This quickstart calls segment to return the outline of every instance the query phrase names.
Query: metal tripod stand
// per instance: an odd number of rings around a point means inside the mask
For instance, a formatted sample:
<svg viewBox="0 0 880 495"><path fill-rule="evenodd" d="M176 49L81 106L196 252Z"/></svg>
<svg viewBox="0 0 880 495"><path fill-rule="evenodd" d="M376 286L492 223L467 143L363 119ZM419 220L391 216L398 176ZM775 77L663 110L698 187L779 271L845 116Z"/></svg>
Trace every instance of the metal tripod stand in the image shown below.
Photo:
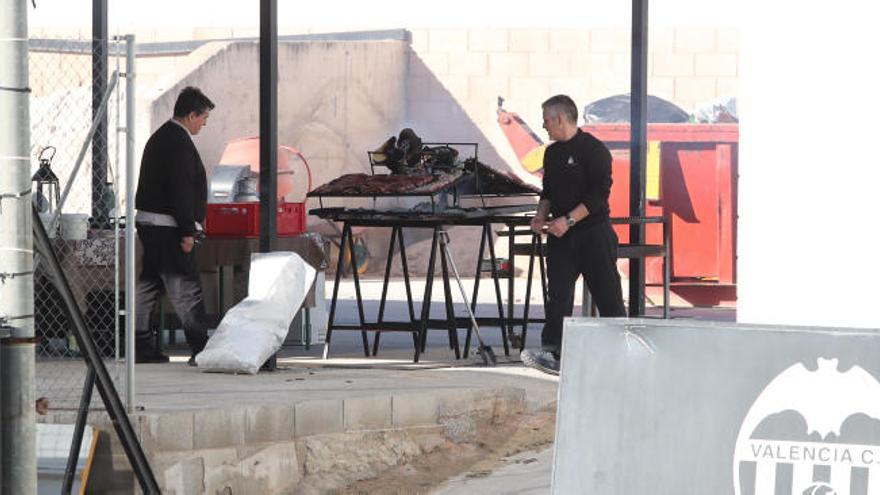
<svg viewBox="0 0 880 495"><path fill-rule="evenodd" d="M438 229L436 233L441 251L441 255L451 268L455 279L459 288L464 304L470 318L472 327L477 338L478 344L477 352L481 357L486 366L494 367L497 363L497 358L492 348L483 341L476 318L472 309L453 258L448 248L449 238L449 233L444 229ZM447 304L451 304L450 300Z"/></svg>

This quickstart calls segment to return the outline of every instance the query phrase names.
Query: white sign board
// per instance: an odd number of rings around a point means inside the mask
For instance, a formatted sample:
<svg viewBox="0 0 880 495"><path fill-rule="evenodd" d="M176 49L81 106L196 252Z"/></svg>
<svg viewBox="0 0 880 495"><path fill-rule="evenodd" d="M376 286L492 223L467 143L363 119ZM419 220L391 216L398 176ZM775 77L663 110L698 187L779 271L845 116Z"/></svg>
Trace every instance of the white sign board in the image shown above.
<svg viewBox="0 0 880 495"><path fill-rule="evenodd" d="M645 494L649 493L762 495L797 494L880 494L880 336L872 331L764 326L692 321L567 319L563 349L552 493Z"/></svg>

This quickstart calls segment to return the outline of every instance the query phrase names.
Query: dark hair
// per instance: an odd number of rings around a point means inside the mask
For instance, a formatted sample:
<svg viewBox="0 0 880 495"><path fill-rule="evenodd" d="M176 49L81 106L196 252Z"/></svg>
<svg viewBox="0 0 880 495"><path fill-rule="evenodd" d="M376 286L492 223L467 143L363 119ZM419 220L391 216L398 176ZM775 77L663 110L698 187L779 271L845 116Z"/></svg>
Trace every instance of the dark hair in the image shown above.
<svg viewBox="0 0 880 495"><path fill-rule="evenodd" d="M196 87L188 86L183 89L178 96L175 104L173 113L174 117L184 117L188 115L193 111L200 115L215 107L214 103Z"/></svg>
<svg viewBox="0 0 880 495"><path fill-rule="evenodd" d="M561 115L565 116L570 123L577 123L578 111L574 101L569 96L562 94L551 97L542 104L542 108L549 111L556 116Z"/></svg>

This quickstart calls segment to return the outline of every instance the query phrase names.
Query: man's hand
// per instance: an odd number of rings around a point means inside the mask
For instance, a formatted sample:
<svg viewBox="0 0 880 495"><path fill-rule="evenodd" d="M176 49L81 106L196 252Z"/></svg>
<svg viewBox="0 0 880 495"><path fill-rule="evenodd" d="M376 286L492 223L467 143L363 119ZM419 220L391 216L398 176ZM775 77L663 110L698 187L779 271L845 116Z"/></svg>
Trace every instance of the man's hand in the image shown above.
<svg viewBox="0 0 880 495"><path fill-rule="evenodd" d="M537 215L531 219L530 226L531 230L535 233L540 234L544 233L544 229L546 225L546 220L544 216Z"/></svg>
<svg viewBox="0 0 880 495"><path fill-rule="evenodd" d="M548 232L556 237L562 237L569 229L568 223L566 217L559 217L561 218L556 218L548 223Z"/></svg>
<svg viewBox="0 0 880 495"><path fill-rule="evenodd" d="M193 236L183 236L180 245L184 253L190 253L193 249L195 241Z"/></svg>

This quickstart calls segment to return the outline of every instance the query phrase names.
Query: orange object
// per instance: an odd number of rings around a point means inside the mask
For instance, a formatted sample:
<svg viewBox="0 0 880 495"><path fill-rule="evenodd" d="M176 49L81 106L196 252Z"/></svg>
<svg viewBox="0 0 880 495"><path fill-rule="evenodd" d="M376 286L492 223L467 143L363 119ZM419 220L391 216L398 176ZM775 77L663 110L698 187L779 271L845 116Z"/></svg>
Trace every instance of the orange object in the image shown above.
<svg viewBox="0 0 880 495"><path fill-rule="evenodd" d="M304 156L296 148L280 145L277 159L278 177L277 193L279 198L289 201L301 200L312 187L312 180L310 168ZM248 137L229 141L222 155L219 164L224 165L248 165L253 172L260 174L260 137ZM294 163L290 160L291 156L295 157L296 161L301 163L307 173L307 179L305 191L296 187L295 175L296 173Z"/></svg>
<svg viewBox="0 0 880 495"><path fill-rule="evenodd" d="M521 164L525 170L538 176L543 176L543 157L546 146L538 135L534 133L526 123L516 113L506 111L499 107L497 111L497 120Z"/></svg>
<svg viewBox="0 0 880 495"><path fill-rule="evenodd" d="M649 143L646 216L669 216L671 231L672 290L695 305L715 305L735 299L736 275L736 253L738 124L656 124L648 124L647 138ZM613 154L613 186L609 200L612 216L621 217L629 215L629 124L589 124L580 127L605 143ZM544 152L545 144L517 114L498 108L498 122L524 169L539 176L542 172L543 162L538 166L529 160ZM646 278L648 284L658 284L662 279L662 260L658 258L647 261ZM648 228L646 234L648 243L662 242L661 231ZM615 228L622 243L628 242L629 232L626 227L618 224Z"/></svg>

